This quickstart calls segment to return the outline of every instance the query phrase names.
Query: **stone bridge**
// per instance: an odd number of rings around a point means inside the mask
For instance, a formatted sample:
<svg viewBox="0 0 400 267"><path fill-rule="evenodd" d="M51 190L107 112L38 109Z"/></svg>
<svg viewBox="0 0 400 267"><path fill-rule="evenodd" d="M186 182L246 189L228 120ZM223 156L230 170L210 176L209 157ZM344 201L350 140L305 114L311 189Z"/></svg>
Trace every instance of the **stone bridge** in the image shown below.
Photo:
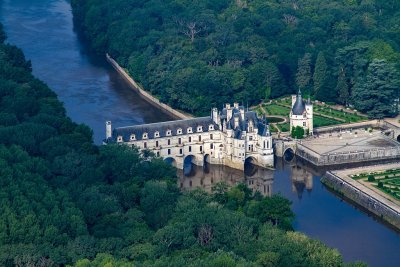
<svg viewBox="0 0 400 267"><path fill-rule="evenodd" d="M295 154L297 149L297 140L287 139L276 139L274 142L274 147L275 155L278 157L283 157L286 152L291 150L292 153Z"/></svg>

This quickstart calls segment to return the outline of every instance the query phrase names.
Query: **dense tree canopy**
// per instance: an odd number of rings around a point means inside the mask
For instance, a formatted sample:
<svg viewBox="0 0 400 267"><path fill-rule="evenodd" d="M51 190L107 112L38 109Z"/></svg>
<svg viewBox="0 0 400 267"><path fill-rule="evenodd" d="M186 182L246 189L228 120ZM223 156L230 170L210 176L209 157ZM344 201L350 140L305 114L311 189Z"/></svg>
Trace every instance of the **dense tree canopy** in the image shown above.
<svg viewBox="0 0 400 267"><path fill-rule="evenodd" d="M322 101L337 102L359 106L360 99L356 96L348 101L343 100L346 94L353 95L353 86L359 86L366 77L369 64L375 59L387 61L399 69L400 33L399 22L400 2L393 0L335 0L331 1L317 0L207 0L199 1L177 0L72 0L73 9L76 20L93 47L100 53L107 52L126 68L134 78L153 94L174 107L198 114L206 114L213 105L219 107L225 102L258 103L262 99L296 92L298 88ZM380 106L387 104L373 98L374 105L362 110L374 117L381 116ZM343 76L349 88L345 93ZM392 101L398 97L398 86Z"/></svg>
<svg viewBox="0 0 400 267"><path fill-rule="evenodd" d="M242 184L229 189L226 185L218 185L212 194L199 191L180 193L176 184L175 169L149 153L142 153L128 146L110 145L98 147L93 144L91 131L87 126L74 124L65 114L65 110L52 91L44 84L32 76L30 64L19 49L8 44L0 43L0 134L2 142L0 146L0 266L8 266L115 266L339 266L344 265L341 257L337 251L299 233L290 231L293 214L290 209L290 201L278 196L265 199Z"/></svg>

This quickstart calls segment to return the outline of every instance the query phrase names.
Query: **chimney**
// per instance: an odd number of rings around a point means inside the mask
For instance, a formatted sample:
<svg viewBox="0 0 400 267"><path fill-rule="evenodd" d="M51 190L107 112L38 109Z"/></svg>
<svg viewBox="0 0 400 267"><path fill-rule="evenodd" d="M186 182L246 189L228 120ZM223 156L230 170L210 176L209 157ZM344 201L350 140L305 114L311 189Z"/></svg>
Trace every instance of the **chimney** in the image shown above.
<svg viewBox="0 0 400 267"><path fill-rule="evenodd" d="M107 121L106 124L106 139L111 138L112 136L112 125L111 121Z"/></svg>
<svg viewBox="0 0 400 267"><path fill-rule="evenodd" d="M239 117L235 116L234 119L234 128L237 129L235 128L239 127Z"/></svg>
<svg viewBox="0 0 400 267"><path fill-rule="evenodd" d="M217 108L213 108L212 110L212 114L210 115L212 115L212 119L214 123L218 124L219 122L218 110Z"/></svg>
<svg viewBox="0 0 400 267"><path fill-rule="evenodd" d="M245 119L245 113L244 108L240 108L240 112L242 120L243 122Z"/></svg>
<svg viewBox="0 0 400 267"><path fill-rule="evenodd" d="M230 120L232 117L232 110L230 104L226 104L227 117L227 121L231 121Z"/></svg>

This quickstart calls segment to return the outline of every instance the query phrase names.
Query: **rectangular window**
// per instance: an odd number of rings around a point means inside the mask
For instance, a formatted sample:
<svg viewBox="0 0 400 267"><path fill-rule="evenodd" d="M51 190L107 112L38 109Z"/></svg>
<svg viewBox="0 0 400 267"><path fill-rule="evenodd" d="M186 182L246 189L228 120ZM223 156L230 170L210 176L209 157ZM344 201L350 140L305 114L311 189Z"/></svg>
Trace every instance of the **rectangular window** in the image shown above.
<svg viewBox="0 0 400 267"><path fill-rule="evenodd" d="M303 122L303 126L305 127L306 126L306 122Z"/></svg>
<svg viewBox="0 0 400 267"><path fill-rule="evenodd" d="M253 140L253 136L249 136L249 141L252 141Z"/></svg>
<svg viewBox="0 0 400 267"><path fill-rule="evenodd" d="M168 155L172 154L171 153L171 149L168 149Z"/></svg>
<svg viewBox="0 0 400 267"><path fill-rule="evenodd" d="M199 137L199 141L201 141L201 134Z"/></svg>
<svg viewBox="0 0 400 267"><path fill-rule="evenodd" d="M210 149L213 149L214 147L212 142L210 145Z"/></svg>
<svg viewBox="0 0 400 267"><path fill-rule="evenodd" d="M144 148L147 148L147 142L144 142Z"/></svg>
<svg viewBox="0 0 400 267"><path fill-rule="evenodd" d="M160 156L160 152L158 150L156 153L157 158L158 157Z"/></svg>
<svg viewBox="0 0 400 267"><path fill-rule="evenodd" d="M189 142L192 142L192 138L190 136L189 138Z"/></svg>
<svg viewBox="0 0 400 267"><path fill-rule="evenodd" d="M168 142L168 146L169 145L171 144L171 140L169 138L167 142Z"/></svg>
<svg viewBox="0 0 400 267"><path fill-rule="evenodd" d="M159 145L159 142L157 140L156 142L156 147L160 146Z"/></svg>
<svg viewBox="0 0 400 267"><path fill-rule="evenodd" d="M191 146L188 146L190 147L188 148L190 153L192 150Z"/></svg>
<svg viewBox="0 0 400 267"><path fill-rule="evenodd" d="M201 145L200 148L200 152L204 151L203 150Z"/></svg>
<svg viewBox="0 0 400 267"><path fill-rule="evenodd" d="M210 139L213 140L213 134L210 134Z"/></svg>
<svg viewBox="0 0 400 267"><path fill-rule="evenodd" d="M182 148L181 150L180 148L180 154L184 153L183 152Z"/></svg>
<svg viewBox="0 0 400 267"><path fill-rule="evenodd" d="M180 138L178 138L178 143L181 144L182 143L182 139Z"/></svg>

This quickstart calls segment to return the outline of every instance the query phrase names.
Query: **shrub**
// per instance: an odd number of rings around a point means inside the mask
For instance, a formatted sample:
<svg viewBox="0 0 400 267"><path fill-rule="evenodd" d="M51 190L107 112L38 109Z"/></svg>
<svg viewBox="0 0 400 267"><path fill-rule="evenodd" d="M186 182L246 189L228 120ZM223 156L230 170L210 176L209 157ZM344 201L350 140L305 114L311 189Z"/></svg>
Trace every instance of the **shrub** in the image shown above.
<svg viewBox="0 0 400 267"><path fill-rule="evenodd" d="M384 187L382 182L378 182L378 186L379 188L383 188Z"/></svg>
<svg viewBox="0 0 400 267"><path fill-rule="evenodd" d="M369 175L368 178L369 183L370 182L374 182L376 180L374 176L373 175Z"/></svg>

